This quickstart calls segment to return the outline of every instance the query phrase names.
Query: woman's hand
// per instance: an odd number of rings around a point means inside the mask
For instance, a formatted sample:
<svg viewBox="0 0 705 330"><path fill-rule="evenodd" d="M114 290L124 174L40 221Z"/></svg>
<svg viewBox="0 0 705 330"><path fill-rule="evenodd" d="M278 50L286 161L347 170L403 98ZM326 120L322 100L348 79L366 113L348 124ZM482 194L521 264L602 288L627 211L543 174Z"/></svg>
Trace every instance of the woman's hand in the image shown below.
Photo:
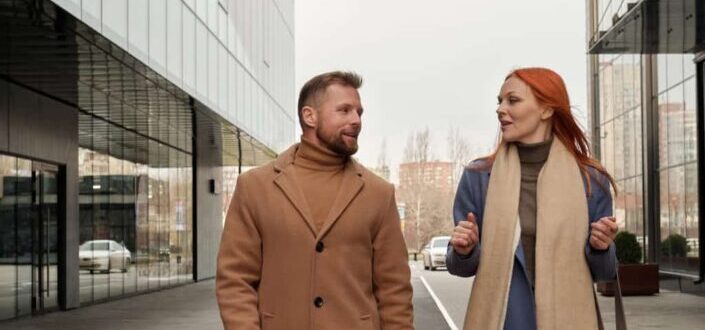
<svg viewBox="0 0 705 330"><path fill-rule="evenodd" d="M451 244L457 254L465 256L470 254L479 241L479 232L474 213L468 213L466 221L460 221L453 230L451 238Z"/></svg>
<svg viewBox="0 0 705 330"><path fill-rule="evenodd" d="M612 216L604 217L595 222L591 224L591 231L589 241L591 247L596 250L606 250L613 241L616 235L618 230L618 226L616 222L616 218Z"/></svg>

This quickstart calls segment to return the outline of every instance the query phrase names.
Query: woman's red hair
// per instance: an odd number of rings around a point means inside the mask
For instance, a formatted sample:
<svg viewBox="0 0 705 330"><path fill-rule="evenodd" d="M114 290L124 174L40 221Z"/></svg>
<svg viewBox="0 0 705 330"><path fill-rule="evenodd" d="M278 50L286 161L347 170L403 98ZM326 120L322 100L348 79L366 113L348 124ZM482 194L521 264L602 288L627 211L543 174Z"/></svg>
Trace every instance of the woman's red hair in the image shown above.
<svg viewBox="0 0 705 330"><path fill-rule="evenodd" d="M588 140L571 112L570 101L564 81L556 72L546 68L533 67L517 69L511 72L505 79L512 77L520 79L529 86L538 103L549 108L553 109L552 124L552 131L555 137L559 139L576 159L581 171L586 177L590 179L589 167L593 168L604 175L609 181L616 193L616 186L612 177L601 164L598 160L592 157ZM480 159L484 160L482 168L491 168L495 158L497 149L492 154ZM588 193L591 193L590 180L588 180Z"/></svg>

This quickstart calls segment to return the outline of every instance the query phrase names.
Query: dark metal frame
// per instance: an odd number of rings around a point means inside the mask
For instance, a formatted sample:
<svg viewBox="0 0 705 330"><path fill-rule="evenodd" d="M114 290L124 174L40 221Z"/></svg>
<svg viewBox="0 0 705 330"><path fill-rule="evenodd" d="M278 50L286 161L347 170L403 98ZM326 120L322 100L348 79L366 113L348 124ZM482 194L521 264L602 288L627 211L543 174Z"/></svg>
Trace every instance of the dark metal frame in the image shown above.
<svg viewBox="0 0 705 330"><path fill-rule="evenodd" d="M643 129L643 173L644 219L643 225L645 229L648 239L645 257L645 261L659 263L659 259L658 248L660 240L660 233L657 222L659 218L659 208L660 206L658 198L659 194L658 156L658 113L654 103L653 89L657 88L655 76L655 63L651 55L643 55L642 59L643 63L642 82L642 101L643 109L642 113Z"/></svg>
<svg viewBox="0 0 705 330"><path fill-rule="evenodd" d="M696 56L696 60L697 102L697 114L696 118L697 136L697 155L698 191L699 244L699 259L700 263L699 275L699 279L694 282L696 284L702 284L705 280L705 243L705 214L705 180L702 179L705 177L705 92L705 67L705 53Z"/></svg>

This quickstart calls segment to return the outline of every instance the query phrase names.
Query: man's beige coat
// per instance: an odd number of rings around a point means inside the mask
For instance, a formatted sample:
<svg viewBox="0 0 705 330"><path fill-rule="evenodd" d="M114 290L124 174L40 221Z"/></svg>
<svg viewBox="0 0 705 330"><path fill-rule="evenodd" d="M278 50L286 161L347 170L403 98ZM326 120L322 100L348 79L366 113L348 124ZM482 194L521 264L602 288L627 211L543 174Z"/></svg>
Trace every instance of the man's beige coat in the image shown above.
<svg viewBox="0 0 705 330"><path fill-rule="evenodd" d="M346 164L342 186L323 228L317 233L305 199L293 175L293 162L298 145L294 145L273 162L240 175L227 215L219 253L216 285L219 307L226 330L269 329L315 330L413 329L412 294L406 248L403 239L392 185L379 178L352 159Z"/></svg>

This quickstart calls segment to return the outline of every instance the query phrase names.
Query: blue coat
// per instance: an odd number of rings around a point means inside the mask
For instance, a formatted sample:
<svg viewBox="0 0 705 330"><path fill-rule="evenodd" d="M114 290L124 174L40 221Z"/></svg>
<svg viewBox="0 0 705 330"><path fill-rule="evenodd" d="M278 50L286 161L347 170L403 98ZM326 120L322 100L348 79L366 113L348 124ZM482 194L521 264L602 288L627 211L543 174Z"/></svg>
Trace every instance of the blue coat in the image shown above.
<svg viewBox="0 0 705 330"><path fill-rule="evenodd" d="M520 242L515 253L513 272L511 280L504 329L509 330L527 330L536 329L535 309L533 291L527 275L523 248ZM453 214L456 226L459 221L465 220L469 211L474 213L481 233L487 187L489 183L490 171L465 169L459 184L454 203ZM612 215L612 199L607 178L596 170L590 168L591 186L591 195L587 197L589 219L591 223L603 217ZM594 281L613 280L616 276L616 249L613 242L607 250L602 251L591 249L586 235L585 255ZM459 256L450 245L446 259L448 271L455 276L470 277L475 275L480 262L481 238L480 242L468 256ZM587 196L587 182L584 177L584 184Z"/></svg>

